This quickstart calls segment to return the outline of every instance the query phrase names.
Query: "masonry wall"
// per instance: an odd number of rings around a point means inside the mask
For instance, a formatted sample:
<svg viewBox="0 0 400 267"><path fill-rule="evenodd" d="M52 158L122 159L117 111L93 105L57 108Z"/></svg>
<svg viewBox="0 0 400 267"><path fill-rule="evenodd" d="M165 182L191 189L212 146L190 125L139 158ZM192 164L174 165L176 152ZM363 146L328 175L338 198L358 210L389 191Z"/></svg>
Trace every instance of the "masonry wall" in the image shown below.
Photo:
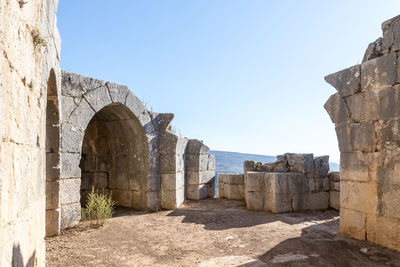
<svg viewBox="0 0 400 267"><path fill-rule="evenodd" d="M365 240L395 249L400 250L400 181L399 177L400 163L400 65L399 61L400 45L400 16L382 23L383 36L368 46L362 64L354 66L330 75L325 78L337 91L325 104L325 108L328 112L335 127L341 153L340 172L340 232L345 235L356 239Z"/></svg>
<svg viewBox="0 0 400 267"><path fill-rule="evenodd" d="M45 261L45 214L46 209L45 198L46 181L45 168L46 157L45 146L47 91L47 86L51 71L54 70L55 102L59 94L60 74L59 64L60 40L56 24L56 12L58 1L54 0L42 1L38 0L26 1L8 1L0 1L0 112L1 116L0 129L0 256L1 266L24 266L31 265L43 266Z"/></svg>

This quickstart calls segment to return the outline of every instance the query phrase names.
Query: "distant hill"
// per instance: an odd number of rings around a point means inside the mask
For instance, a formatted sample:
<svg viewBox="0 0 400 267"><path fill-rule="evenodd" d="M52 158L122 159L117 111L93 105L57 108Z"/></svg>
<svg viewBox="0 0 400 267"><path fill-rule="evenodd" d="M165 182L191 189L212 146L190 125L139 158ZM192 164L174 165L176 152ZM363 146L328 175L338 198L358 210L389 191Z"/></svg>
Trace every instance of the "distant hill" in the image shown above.
<svg viewBox="0 0 400 267"><path fill-rule="evenodd" d="M276 161L276 156L259 155L255 154L249 154L234 152L220 151L214 150L210 150L209 153L215 155L216 159L216 173L243 173L243 162L246 160L251 160L265 163L268 162L272 162ZM330 163L330 171L339 171L339 164L335 163Z"/></svg>

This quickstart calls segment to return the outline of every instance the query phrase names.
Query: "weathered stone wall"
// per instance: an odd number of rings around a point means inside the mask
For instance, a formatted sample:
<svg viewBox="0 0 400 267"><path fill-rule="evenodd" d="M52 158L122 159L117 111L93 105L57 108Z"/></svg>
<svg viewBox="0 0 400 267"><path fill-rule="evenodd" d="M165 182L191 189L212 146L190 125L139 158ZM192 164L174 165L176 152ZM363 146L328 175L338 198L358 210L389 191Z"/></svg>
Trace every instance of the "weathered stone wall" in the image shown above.
<svg viewBox="0 0 400 267"><path fill-rule="evenodd" d="M334 209L339 210L340 210L340 173L338 172L330 172L328 176L330 181L330 191L329 206Z"/></svg>
<svg viewBox="0 0 400 267"><path fill-rule="evenodd" d="M262 164L251 161L244 162L244 179L245 197L246 205L249 210L263 210L275 213L294 212L298 211L326 209L329 207L330 187L330 181L328 177L329 167L329 156L323 156L314 158L313 154L296 154L288 153L283 155L277 156L276 162Z"/></svg>
<svg viewBox="0 0 400 267"><path fill-rule="evenodd" d="M51 106L46 100L47 90L51 91L52 101L57 106L60 85L60 71L59 66L60 40L56 24L56 12L58 1L54 0L42 1L37 0L27 1L8 1L0 1L0 112L2 120L0 126L0 261L2 266L43 266L45 259L44 238L45 234L46 206L45 192L46 188L46 105ZM53 77L49 78L52 71ZM48 89L48 83L52 88Z"/></svg>
<svg viewBox="0 0 400 267"><path fill-rule="evenodd" d="M330 97L325 106L335 126L341 154L340 201L341 222L340 231L347 236L376 243L392 248L400 250L400 183L398 172L400 165L399 127L400 109L400 74L399 70L400 36L400 16L382 23L383 37L368 46L362 64L354 66L330 75L324 79L339 91Z"/></svg>
<svg viewBox="0 0 400 267"><path fill-rule="evenodd" d="M190 139L188 142L185 155L186 179L186 198L190 200L198 200L207 198L211 198L215 196L215 156L208 154L209 148L199 141L200 140Z"/></svg>
<svg viewBox="0 0 400 267"><path fill-rule="evenodd" d="M245 198L244 174L224 174L220 173L222 174L218 174L218 197L221 198L229 199L234 200L244 200Z"/></svg>

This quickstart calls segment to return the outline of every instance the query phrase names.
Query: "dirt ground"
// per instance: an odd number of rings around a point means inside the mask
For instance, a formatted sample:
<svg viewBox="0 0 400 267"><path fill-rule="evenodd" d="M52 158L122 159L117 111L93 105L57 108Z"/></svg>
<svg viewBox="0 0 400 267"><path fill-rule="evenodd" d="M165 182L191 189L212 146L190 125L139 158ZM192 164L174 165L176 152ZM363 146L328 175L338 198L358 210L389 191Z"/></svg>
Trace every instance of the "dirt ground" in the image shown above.
<svg viewBox="0 0 400 267"><path fill-rule="evenodd" d="M198 266L202 267L215 266L360 266L400 266L400 253L367 243L348 239L338 235L339 215L337 211L331 210L326 211L286 214L275 214L247 211L242 202L215 199L188 203L176 210L153 213L119 209L107 225L99 229L91 228L88 222L84 222L71 229L66 230L59 236L46 239L47 266Z"/></svg>

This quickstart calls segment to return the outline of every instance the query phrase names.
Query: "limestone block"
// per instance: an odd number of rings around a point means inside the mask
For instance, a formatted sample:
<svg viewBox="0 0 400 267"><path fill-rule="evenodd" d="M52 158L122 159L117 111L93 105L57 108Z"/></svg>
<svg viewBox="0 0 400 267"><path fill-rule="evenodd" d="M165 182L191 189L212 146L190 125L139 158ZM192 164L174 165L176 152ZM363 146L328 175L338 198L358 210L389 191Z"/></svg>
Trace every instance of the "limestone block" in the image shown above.
<svg viewBox="0 0 400 267"><path fill-rule="evenodd" d="M330 179L331 180L336 182L340 182L340 172L329 172L328 176Z"/></svg>
<svg viewBox="0 0 400 267"><path fill-rule="evenodd" d="M185 162L186 166L185 166L187 171L192 171L194 172L199 171L199 155L191 154L186 154L185 158Z"/></svg>
<svg viewBox="0 0 400 267"><path fill-rule="evenodd" d="M90 91L86 94L84 96L85 99L96 112L100 111L102 108L112 103L112 101L107 87L105 86L101 86L103 87L100 87Z"/></svg>
<svg viewBox="0 0 400 267"><path fill-rule="evenodd" d="M82 148L82 141L84 136L84 132L83 132L79 129L69 123L63 123L61 129L61 152L78 153L80 153Z"/></svg>
<svg viewBox="0 0 400 267"><path fill-rule="evenodd" d="M51 182L47 181L49 182L46 182L46 209L55 209L59 208L59 199L60 185L59 181Z"/></svg>
<svg viewBox="0 0 400 267"><path fill-rule="evenodd" d="M373 167L373 163L374 153L368 153L355 152L351 153L341 153L340 162L341 170L340 177L340 181L346 180L350 181L354 181L365 182L370 180L370 168Z"/></svg>
<svg viewBox="0 0 400 267"><path fill-rule="evenodd" d="M364 92L350 96L346 98L347 107L351 114L351 118L357 122L370 121L379 120L379 115L378 110L380 99L379 95L374 91L368 91Z"/></svg>
<svg viewBox="0 0 400 267"><path fill-rule="evenodd" d="M180 157L174 154L161 154L160 157L160 172L163 173L174 173L183 166L183 162L179 162L179 161L183 161L182 157ZM179 168L176 167L178 166Z"/></svg>
<svg viewBox="0 0 400 267"><path fill-rule="evenodd" d="M77 100L72 97L62 95L60 99L61 106L60 111L61 109L61 118L59 118L63 121L68 121L71 114L73 110L77 107L77 103L80 103L80 100Z"/></svg>
<svg viewBox="0 0 400 267"><path fill-rule="evenodd" d="M113 189L111 190L112 198L115 201L117 206L128 207L132 207L133 205L133 194L131 190L121 190Z"/></svg>
<svg viewBox="0 0 400 267"><path fill-rule="evenodd" d="M338 139L340 152L351 152L356 151L367 152L371 152L375 151L377 144L375 133L374 126L372 122L365 122L361 123L348 123L340 125L336 127L336 132Z"/></svg>
<svg viewBox="0 0 400 267"><path fill-rule="evenodd" d="M330 191L329 204L330 207L337 210L340 210L340 192L338 191Z"/></svg>
<svg viewBox="0 0 400 267"><path fill-rule="evenodd" d="M199 200L203 199L210 198L214 197L215 191L215 189L213 189L215 185L216 184L211 183L210 184L192 185L187 185L187 199L194 200Z"/></svg>
<svg viewBox="0 0 400 267"><path fill-rule="evenodd" d="M381 190L381 195L379 195L381 204L380 205L380 209L381 213L383 216L397 219L400 219L400 185L393 185L383 184Z"/></svg>
<svg viewBox="0 0 400 267"><path fill-rule="evenodd" d="M216 170L216 160L215 155L210 154L208 155L207 170L212 171L212 170Z"/></svg>
<svg viewBox="0 0 400 267"><path fill-rule="evenodd" d="M400 221L399 219L377 216L376 218L372 218L372 216L368 216L367 219L368 240L383 246L396 250L400 250Z"/></svg>
<svg viewBox="0 0 400 267"><path fill-rule="evenodd" d="M243 169L244 167L244 173L248 172L249 171L255 171L255 163L254 161L250 161L246 160L245 162L244 160L244 164Z"/></svg>
<svg viewBox="0 0 400 267"><path fill-rule="evenodd" d="M292 197L290 193L288 192L283 193L278 191L273 192L273 191L267 192L269 191L265 192L265 197L264 210L269 212L276 213L281 213L292 212Z"/></svg>
<svg viewBox="0 0 400 267"><path fill-rule="evenodd" d="M335 88L342 97L349 96L359 92L361 89L361 66L359 65L354 66L327 76L326 75L325 80Z"/></svg>
<svg viewBox="0 0 400 267"><path fill-rule="evenodd" d="M209 148L200 141L195 139L190 139L188 142L187 150L186 153L189 154L199 155L201 154L206 155L208 154Z"/></svg>
<svg viewBox="0 0 400 267"><path fill-rule="evenodd" d="M290 192L288 193L295 194L303 194L308 192L309 190L308 191L307 179L305 175L300 173L278 173L273 175L273 188L274 192L283 193ZM287 184L285 183L280 183L283 179L287 180L288 187L286 188L281 184Z"/></svg>
<svg viewBox="0 0 400 267"><path fill-rule="evenodd" d="M99 172L95 173L84 173L81 180L81 189L86 189L91 190L92 186L96 189L100 189L99 190L108 188L109 186L107 173L102 172Z"/></svg>
<svg viewBox="0 0 400 267"><path fill-rule="evenodd" d="M208 183L213 181L214 179L215 181L215 171L202 171L200 172L187 172L186 176L186 180L187 184L195 185Z"/></svg>
<svg viewBox="0 0 400 267"><path fill-rule="evenodd" d="M221 174L222 180L223 178L224 183L238 185L244 185L244 175L242 174Z"/></svg>
<svg viewBox="0 0 400 267"><path fill-rule="evenodd" d="M217 187L218 191L218 196L219 198L223 198L225 197L224 194L224 184L222 183L218 183L218 189Z"/></svg>
<svg viewBox="0 0 400 267"><path fill-rule="evenodd" d="M318 156L320 157L315 157L314 160L315 173L320 176L327 176L330 169L329 162L329 156Z"/></svg>
<svg viewBox="0 0 400 267"><path fill-rule="evenodd" d="M56 152L57 153L46 153L46 180L49 181L55 181L59 179L60 177L60 154Z"/></svg>
<svg viewBox="0 0 400 267"><path fill-rule="evenodd" d="M77 74L64 71L61 71L62 76L61 87L62 91L62 95L72 96L75 97L79 97L88 92L92 90L100 87L105 85L105 82L101 80L96 79Z"/></svg>
<svg viewBox="0 0 400 267"><path fill-rule="evenodd" d="M230 184L223 184L223 186L224 198L228 199L237 200L243 200L244 198L244 185Z"/></svg>
<svg viewBox="0 0 400 267"><path fill-rule="evenodd" d="M379 91L378 95L379 99L378 106L377 108L378 118L382 120L389 119L400 116L400 85L394 85L396 86L386 88Z"/></svg>
<svg viewBox="0 0 400 267"><path fill-rule="evenodd" d="M327 111L333 123L337 125L341 123L345 122L350 119L350 114L347 106L342 97L337 93L331 96L324 105L325 110Z"/></svg>
<svg viewBox="0 0 400 267"><path fill-rule="evenodd" d="M316 192L314 193L309 193L305 195L305 201L306 199L305 205L303 209L298 209L298 211L303 210L321 210L329 208L329 203L330 193L328 192ZM293 198L293 202L294 202L293 206L295 207L296 202L296 198ZM301 204L297 207L301 208Z"/></svg>
<svg viewBox="0 0 400 267"><path fill-rule="evenodd" d="M176 154L176 150L178 139L178 137L177 136L167 132L160 134L160 155L167 154Z"/></svg>
<svg viewBox="0 0 400 267"><path fill-rule="evenodd" d="M171 191L176 190L177 187L176 182L176 173L172 174L161 174L161 186L163 190L167 191Z"/></svg>
<svg viewBox="0 0 400 267"><path fill-rule="evenodd" d="M372 59L379 57L383 55L383 38L381 37L369 44L364 54L364 56L362 62L365 62Z"/></svg>
<svg viewBox="0 0 400 267"><path fill-rule="evenodd" d="M73 112L71 114L68 121L78 129L82 131L84 131L95 113L88 103L84 98L80 103L80 105L75 108Z"/></svg>
<svg viewBox="0 0 400 267"><path fill-rule="evenodd" d="M150 192L146 192L147 206L148 209L152 211L155 211L159 209L160 207L160 193L156 191L148 191Z"/></svg>
<svg viewBox="0 0 400 267"><path fill-rule="evenodd" d="M179 188L177 188L176 193L176 201L175 206L178 207L184 202L185 198L185 189L183 186Z"/></svg>
<svg viewBox="0 0 400 267"><path fill-rule="evenodd" d="M378 214L378 188L377 184L372 182L366 183L347 181L340 181L340 192L341 196L340 201L340 207L348 209L356 210L360 212L371 214Z"/></svg>
<svg viewBox="0 0 400 267"><path fill-rule="evenodd" d="M72 227L78 223L81 218L81 204L79 203L72 203L74 204L69 204L61 205L61 229L65 229L67 228Z"/></svg>
<svg viewBox="0 0 400 267"><path fill-rule="evenodd" d="M159 126L155 128L158 128L160 132L164 132L169 128L171 127L172 129L171 123L174 117L174 114L172 113L159 113L155 118L156 124Z"/></svg>
<svg viewBox="0 0 400 267"><path fill-rule="evenodd" d="M364 213L344 208L341 205L340 210L340 233L348 237L349 237L361 240L365 240L366 226L366 216Z"/></svg>
<svg viewBox="0 0 400 267"><path fill-rule="evenodd" d="M54 236L60 234L60 210L52 209L50 210L46 210L46 236Z"/></svg>
<svg viewBox="0 0 400 267"><path fill-rule="evenodd" d="M126 86L108 82L104 85L108 88L111 98L112 102L116 103L116 102L120 103L125 104L125 101L129 88Z"/></svg>
<svg viewBox="0 0 400 267"><path fill-rule="evenodd" d="M246 190L245 194L246 202L246 206L248 210L251 210L260 211L264 210L265 197L265 193L262 191L248 191Z"/></svg>
<svg viewBox="0 0 400 267"><path fill-rule="evenodd" d="M244 179L245 183L245 187L247 192L263 192L264 190L264 179L265 173L249 172L247 172Z"/></svg>
<svg viewBox="0 0 400 267"><path fill-rule="evenodd" d="M384 52L387 53L390 51L396 51L400 50L400 29L399 16L393 18L382 23L383 39L383 44Z"/></svg>
<svg viewBox="0 0 400 267"><path fill-rule="evenodd" d="M380 120L378 123L378 127L376 127L379 142L378 145L379 150L384 150L389 149L393 147L397 147L397 146L400 142L400 131L397 130L400 129L400 119L395 119L393 120Z"/></svg>
<svg viewBox="0 0 400 267"><path fill-rule="evenodd" d="M313 154L302 154L286 153L285 155L288 162L289 167L290 171L294 172L307 173L313 173L314 171L314 159Z"/></svg>
<svg viewBox="0 0 400 267"><path fill-rule="evenodd" d="M395 52L387 55L367 61L361 64L361 87L363 91L369 91L369 90L381 88L393 85L395 84L397 80L396 74L397 58Z"/></svg>
<svg viewBox="0 0 400 267"><path fill-rule="evenodd" d="M81 179L77 178L79 179L61 179L60 182L60 203L63 204L70 204L80 202L80 191Z"/></svg>
<svg viewBox="0 0 400 267"><path fill-rule="evenodd" d="M336 182L331 180L330 183L330 190L333 191L340 191L340 182Z"/></svg>

